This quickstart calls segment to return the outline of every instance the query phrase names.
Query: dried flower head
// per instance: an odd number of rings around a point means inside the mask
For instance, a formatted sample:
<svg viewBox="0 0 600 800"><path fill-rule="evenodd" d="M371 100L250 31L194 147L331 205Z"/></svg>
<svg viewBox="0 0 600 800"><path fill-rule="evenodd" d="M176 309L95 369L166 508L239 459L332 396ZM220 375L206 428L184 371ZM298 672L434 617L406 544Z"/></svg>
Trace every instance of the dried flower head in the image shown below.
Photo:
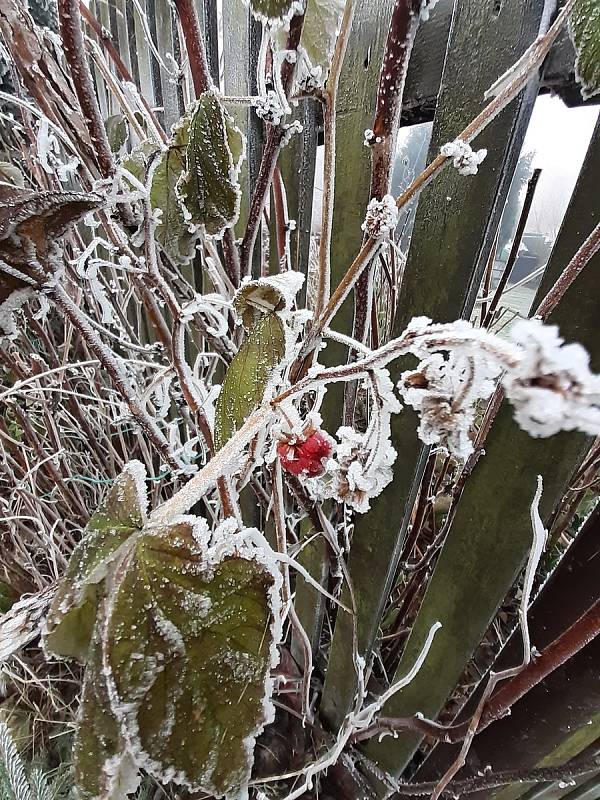
<svg viewBox="0 0 600 800"><path fill-rule="evenodd" d="M507 395L515 408L515 417L520 426L533 436L538 437L550 436L562 430L579 430L595 436L600 432L600 378L589 370L589 355L580 344L564 344L556 326L545 326L540 320L521 320L512 327L511 338L524 350L518 366L507 371L503 379L503 385Z"/></svg>
<svg viewBox="0 0 600 800"><path fill-rule="evenodd" d="M448 353L434 353L419 364L417 370L403 373L399 385L400 392L405 402L419 412L420 422L418 433L422 441L427 444L442 444L453 456L465 461L473 450L470 434L478 401L489 397L495 386L494 380L500 372L500 366L485 353L472 347L452 351Z"/></svg>

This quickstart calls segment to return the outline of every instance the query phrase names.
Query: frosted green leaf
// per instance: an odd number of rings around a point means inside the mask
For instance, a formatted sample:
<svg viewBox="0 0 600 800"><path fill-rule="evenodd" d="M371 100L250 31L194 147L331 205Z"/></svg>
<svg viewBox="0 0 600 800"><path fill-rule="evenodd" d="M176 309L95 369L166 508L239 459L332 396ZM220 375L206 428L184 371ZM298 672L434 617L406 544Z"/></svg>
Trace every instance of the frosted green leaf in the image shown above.
<svg viewBox="0 0 600 800"><path fill-rule="evenodd" d="M254 14L260 18L271 21L276 20L281 20L289 16L292 8L295 4L295 0L250 0L250 7Z"/></svg>
<svg viewBox="0 0 600 800"><path fill-rule="evenodd" d="M111 150L115 153L119 153L121 149L127 141L129 136L128 122L124 116L120 114L116 114L108 117L104 120L104 124L108 140Z"/></svg>
<svg viewBox="0 0 600 800"><path fill-rule="evenodd" d="M285 332L281 320L275 312L266 315L257 321L228 368L215 408L215 445L219 450L242 425L255 408L262 402L269 379L273 371L285 356Z"/></svg>
<svg viewBox="0 0 600 800"><path fill-rule="evenodd" d="M209 235L220 236L226 228L234 226L238 217L240 200L239 171L244 153L244 139L214 92L206 92L198 100L192 110L189 125L189 139L186 152L186 170L177 188L193 225L203 225Z"/></svg>
<svg viewBox="0 0 600 800"><path fill-rule="evenodd" d="M600 93L600 0L577 0L569 21L569 30L576 49L576 62L575 67L577 80L580 84L582 96L586 100Z"/></svg>
<svg viewBox="0 0 600 800"><path fill-rule="evenodd" d="M146 178L146 172L150 158L159 151L159 146L151 140L147 140L134 147L128 155L122 159L121 163L122 167L132 174L139 182L144 183Z"/></svg>
<svg viewBox="0 0 600 800"><path fill-rule="evenodd" d="M345 5L345 0L307 0L305 17L301 40L301 46L305 51L313 67L321 67L325 76L328 72L335 44Z"/></svg>
<svg viewBox="0 0 600 800"><path fill-rule="evenodd" d="M83 537L74 550L65 574L53 598L46 621L43 640L46 651L62 657L73 657L85 662L87 657L90 640L96 617L98 602L102 592L102 583L109 569L123 549L127 547L132 536L140 530L144 522L146 513L145 470L141 462L131 461L115 481L103 503L90 519Z"/></svg>
<svg viewBox="0 0 600 800"><path fill-rule="evenodd" d="M136 789L139 782L138 769L132 756L128 751L126 742L121 729L121 724L111 709L106 678L103 671L101 637L103 622L101 614L94 633L90 658L86 668L73 748L74 770L78 796L84 800L120 800Z"/></svg>
<svg viewBox="0 0 600 800"><path fill-rule="evenodd" d="M0 161L0 181L6 183L11 184L18 187L23 188L25 184L23 172L19 168L10 162Z"/></svg>
<svg viewBox="0 0 600 800"><path fill-rule="evenodd" d="M185 157L189 132L189 118L185 116L175 130L172 143L163 153L153 173L150 195L152 208L162 210L160 221L155 230L155 238L171 259L177 263L185 263L190 261L194 254L194 242L197 236L190 233L189 228L178 192L178 184L183 176L186 164Z"/></svg>
<svg viewBox="0 0 600 800"><path fill-rule="evenodd" d="M250 778L254 741L265 722L265 688L271 664L272 627L271 591L274 584L273 572L257 561L242 556L233 548L225 554L207 546L208 534L193 519L184 518L170 526L143 534L122 563L110 608L105 640L105 660L108 670L113 708L124 722L134 757L139 765L162 782L173 781L194 791L204 791L217 796L236 796Z"/></svg>

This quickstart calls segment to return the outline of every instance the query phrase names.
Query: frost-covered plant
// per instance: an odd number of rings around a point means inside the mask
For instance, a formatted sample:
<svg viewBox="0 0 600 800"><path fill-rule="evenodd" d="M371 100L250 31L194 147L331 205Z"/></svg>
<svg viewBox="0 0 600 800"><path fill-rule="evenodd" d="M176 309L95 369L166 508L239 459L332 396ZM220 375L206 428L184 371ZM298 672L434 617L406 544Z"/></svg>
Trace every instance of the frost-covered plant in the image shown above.
<svg viewBox="0 0 600 800"><path fill-rule="evenodd" d="M564 343L557 329L537 319L520 322L503 338L463 321L441 324L418 316L392 341L369 339L369 301L358 302L353 338L334 331L335 316L350 292L367 299L380 262L392 275L399 212L443 168L452 163L462 176L475 175L487 152L469 144L526 86L576 3L569 0L553 26L494 88L489 105L396 200L388 191L407 62L418 24L427 22L436 0L398 0L394 6L372 129L364 135L373 157L372 197L364 210L364 246L333 293L330 268L338 83L355 11L354 0L248 0L262 31L253 97L228 97L211 78L193 1L175 0L185 58L161 57L142 18L160 69L180 82L186 110L169 131L135 84L99 22L74 0L58 0L61 39L35 27L20 0L0 0L0 29L22 83L11 101L22 117L3 112L23 169L3 168L0 184L0 321L4 380L0 432L9 491L1 506L10 528L10 559L1 554L3 575L14 582L14 604L0 622L0 664L41 636L46 656L80 661L84 674L73 752L76 785L81 798L120 798L137 791L141 775L220 798L260 798L270 783L283 783L287 798L301 797L330 766L352 772L347 750L376 724L384 703L410 681L424 662L439 624L435 619L415 665L375 701L367 695L368 665L357 650L356 603L345 560L353 523L392 482L399 449L392 430L405 405L417 410L420 441L436 447L457 470L473 455L478 418L490 396L505 393L522 428L538 438L573 429L600 436L600 383L582 346ZM297 572L339 614L352 618L354 648L348 659L360 685L353 709L332 739L315 716L312 648L296 608ZM305 278L292 251L287 196L277 157L302 131L295 106L307 97L323 105L325 168L322 230L318 258ZM257 775L257 739L267 736L283 711L312 725L297 771ZM301 564L307 525L326 540L340 584L329 591ZM243 197L242 180L248 157L240 106L264 129L264 146L250 198ZM321 415L325 393L337 382L348 384L342 427L326 432ZM544 318L600 245L597 230L567 268L545 309ZM327 339L346 345L351 355L347 363L326 367L318 359ZM267 254L265 211L272 190L274 211ZM30 796L15 760L11 786ZM418 361L398 377L395 361L408 356ZM590 39L578 16L573 25L576 42ZM103 120L98 97L121 111ZM587 53L580 47L580 72L590 82ZM0 748L12 753L0 727ZM90 37L83 40L80 10Z"/></svg>

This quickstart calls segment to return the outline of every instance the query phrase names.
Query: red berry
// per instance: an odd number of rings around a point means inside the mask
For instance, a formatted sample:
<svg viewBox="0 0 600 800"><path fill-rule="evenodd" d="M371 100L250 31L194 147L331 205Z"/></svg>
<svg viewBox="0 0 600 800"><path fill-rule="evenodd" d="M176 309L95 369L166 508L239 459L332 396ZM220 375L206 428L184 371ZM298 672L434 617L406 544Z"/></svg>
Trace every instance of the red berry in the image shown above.
<svg viewBox="0 0 600 800"><path fill-rule="evenodd" d="M329 438L323 431L313 431L304 438L298 438L280 442L277 448L277 453L283 469L296 476L304 475L310 477L315 477L321 475L325 472L324 462L331 456L332 446Z"/></svg>

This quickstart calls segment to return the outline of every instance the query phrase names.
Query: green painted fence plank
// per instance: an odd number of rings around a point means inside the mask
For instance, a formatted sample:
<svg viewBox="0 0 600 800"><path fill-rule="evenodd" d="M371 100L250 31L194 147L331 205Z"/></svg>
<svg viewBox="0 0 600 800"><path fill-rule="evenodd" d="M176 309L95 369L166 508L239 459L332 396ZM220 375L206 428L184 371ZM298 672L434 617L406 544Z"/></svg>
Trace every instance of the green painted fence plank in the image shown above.
<svg viewBox="0 0 600 800"><path fill-rule="evenodd" d="M600 796L600 774L598 774L593 777L572 791L564 797L564 800L599 800Z"/></svg>
<svg viewBox="0 0 600 800"><path fill-rule="evenodd" d="M374 0L367 3L357 3L351 32L338 90L336 137L335 196L331 248L331 288L335 288L361 248L363 237L362 227L369 198L371 167L371 150L364 146L364 131L372 126L375 112L378 83L394 0ZM328 389L322 408L325 427L333 433L341 426L343 386L335 384ZM353 318L353 299L350 295L331 324L334 329L346 334L351 334ZM346 362L348 349L335 342L328 342L326 349L320 353L319 361L328 366Z"/></svg>
<svg viewBox="0 0 600 800"><path fill-rule="evenodd" d="M600 594L600 585L598 581L598 559L600 555L600 506L597 506L537 596L529 612L529 628L531 641L538 650L543 651L593 606ZM560 726L546 724L545 718L534 730L536 713L526 711L506 719L500 724L493 724L475 738L470 759L476 765L491 763L495 769L528 769L538 760L556 748ZM461 746L438 743L414 776L415 781L429 781L439 779L455 760ZM516 630L509 639L495 661L493 669L497 672L518 664L522 656L522 639L520 631ZM569 693L560 701L567 704L562 724L570 736L570 725L577 723L569 709L584 706L583 721L587 722L586 714L590 707L589 702ZM459 724L470 719L476 708L487 680L486 674L456 719ZM515 748L506 742L518 742ZM535 745L524 746L531 741L535 741ZM467 777L466 770L460 777Z"/></svg>
<svg viewBox="0 0 600 800"><path fill-rule="evenodd" d="M547 517L560 499L577 465L590 444L590 438L576 433L563 433L547 439L532 439L513 422L511 406L505 404L498 415L486 443L486 452L470 478L460 502L453 525L436 567L398 669L399 676L413 660L431 623L439 619L444 626L437 636L424 667L415 680L392 700L385 709L386 716L405 716L420 711L430 718L437 715L454 688L464 668L522 567L531 543L529 509L537 475L544 475L545 487L541 505L542 515ZM547 283L552 283L567 263L566 253L573 254L600 219L600 213L595 194L600 166L600 129L598 125L548 267ZM590 352L594 371L600 370L600 338L598 334L598 297L600 293L600 253L596 255L549 320L559 325L565 340L581 342ZM368 752L383 767L397 774L402 771L418 746L420 738L403 734L396 740L388 739L368 746Z"/></svg>
<svg viewBox="0 0 600 800"><path fill-rule="evenodd" d="M350 37L338 88L335 196L331 251L331 286L336 287L361 246L363 235L361 228L369 198L371 164L370 151L364 145L364 130L372 126L375 109L378 82L394 0L371 0L367 3L357 3ZM299 580L297 591L298 602L303 612L300 619L311 641L318 642L322 616L320 604L312 604L313 590L305 583ZM327 392L321 411L326 429L335 434L342 421L343 387L334 384ZM304 550L305 564L315 579L321 579L322 565L327 560L327 546L323 538L318 538ZM328 366L346 362L348 349L331 340L319 357L320 362ZM337 315L331 326L347 335L352 331L353 301L350 297ZM303 596L304 592L310 592L308 601Z"/></svg>
<svg viewBox="0 0 600 800"><path fill-rule="evenodd" d="M250 13L248 7L240 0L227 0L223 4L223 51L222 56L224 67L224 91L227 96L248 96L250 92L249 72L248 68L250 53ZM250 187L248 175L247 162L245 162L240 176L240 184L242 188L242 195L239 221L236 227L236 236L242 236L247 219ZM230 105L228 109L240 129L247 135L250 110L246 106Z"/></svg>
<svg viewBox="0 0 600 800"><path fill-rule="evenodd" d="M291 264L293 269L307 274L309 258L317 141L317 128L316 101L308 99L302 101L294 113L293 120L298 120L303 126L302 133L294 135L279 157L279 164L286 192L289 218L296 221L296 227L290 234ZM302 298L298 300L302 305ZM303 294L306 288L305 284Z"/></svg>
<svg viewBox="0 0 600 800"><path fill-rule="evenodd" d="M600 556L600 506L597 506L582 527L575 540L562 558L534 601L528 615L531 642L541 652L582 616L596 601L600 594L600 584L598 580L598 560ZM438 743L415 774L414 781L429 781L439 779L455 760L461 746ZM493 669L497 672L518 664L522 656L522 635L517 629L505 644L493 665ZM470 719L476 708L487 680L486 674L454 721L461 724ZM493 724L486 735L492 741L483 757L494 760L494 745L501 758L505 751L506 735L496 735L497 728ZM548 730L544 729L536 733L536 741L545 736ZM483 733L475 739L475 748L479 746L482 741ZM555 745L553 739L549 750Z"/></svg>
<svg viewBox="0 0 600 800"><path fill-rule="evenodd" d="M600 701L598 690L597 665L600 654L600 648L596 639L595 648L590 652L587 676L580 677L581 659L574 659L576 664L568 679L561 674L562 680L557 693L545 682L538 688L545 693L538 698L544 705L548 699L552 698L554 705L548 714L543 717L542 726L555 726L553 729L566 738L558 741L553 751L533 764L534 767L550 767L559 766L580 755L596 742L600 733L600 714L588 713L586 719L574 724L571 732L565 734L566 723L564 721L572 712L571 703L564 703L564 697L570 697L568 682L575 682L581 688L595 693L594 697L597 709ZM519 800L528 787L534 788L530 782L508 786L488 793L479 792L472 794L470 800ZM595 676L589 674L595 660L596 664ZM526 746L520 741L520 747L530 748L530 741L528 737ZM552 791L553 786L543 788Z"/></svg>
<svg viewBox="0 0 600 800"><path fill-rule="evenodd" d="M495 120L477 141L477 147L488 147L488 156L477 175L467 179L448 168L422 193L400 295L395 334L400 332L413 315L427 315L438 321L452 320L470 313L515 168L537 89L533 85ZM497 13L495 5L474 0L460 0L455 10L428 159L433 160L441 144L455 137L484 106L483 94L490 85L537 36L542 15L539 1L506 0ZM368 515L356 519L349 565L358 605L358 631L360 651L368 657L377 637L385 602L393 584L404 537L428 452L416 437L417 417L407 408L392 419L392 441L400 455L394 468L394 480L374 502ZM356 679L349 667L352 636L351 623L345 615L338 616L322 703L323 714L331 726L337 727L348 710L356 690ZM419 33L413 51L418 55ZM399 364L395 369L396 378L401 370ZM477 70L472 69L476 53Z"/></svg>

